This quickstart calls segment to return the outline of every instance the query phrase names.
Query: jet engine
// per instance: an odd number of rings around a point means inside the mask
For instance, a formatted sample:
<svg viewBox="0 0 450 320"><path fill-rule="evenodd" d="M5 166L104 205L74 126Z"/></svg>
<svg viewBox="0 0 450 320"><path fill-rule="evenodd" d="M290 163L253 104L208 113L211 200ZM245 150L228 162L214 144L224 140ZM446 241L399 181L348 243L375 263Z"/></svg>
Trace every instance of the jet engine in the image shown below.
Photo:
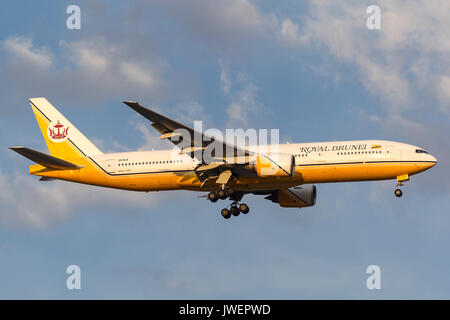
<svg viewBox="0 0 450 320"><path fill-rule="evenodd" d="M279 203L280 207L307 207L314 206L316 202L316 189L315 185L303 185L285 189L277 190L272 193L265 198L275 203Z"/></svg>
<svg viewBox="0 0 450 320"><path fill-rule="evenodd" d="M280 177L287 176L291 176L294 174L295 166L295 159L293 155L289 154L271 153L273 154L258 155L256 159L256 163L255 167L257 175L260 177L266 177L275 176Z"/></svg>

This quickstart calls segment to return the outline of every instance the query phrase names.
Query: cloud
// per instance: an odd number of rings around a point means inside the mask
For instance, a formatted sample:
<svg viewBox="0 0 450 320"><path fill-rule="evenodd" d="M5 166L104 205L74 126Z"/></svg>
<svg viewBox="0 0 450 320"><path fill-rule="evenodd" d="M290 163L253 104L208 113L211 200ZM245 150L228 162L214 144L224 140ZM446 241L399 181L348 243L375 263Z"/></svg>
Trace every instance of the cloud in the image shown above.
<svg viewBox="0 0 450 320"><path fill-rule="evenodd" d="M120 71L125 77L127 79L131 82L133 82L144 87L153 87L155 83L155 79L152 76L153 71L143 69L141 65L135 63L125 62L120 63Z"/></svg>
<svg viewBox="0 0 450 320"><path fill-rule="evenodd" d="M441 102L441 107L443 111L450 112L450 77L446 75L442 75L438 81L437 90L438 95Z"/></svg>
<svg viewBox="0 0 450 320"><path fill-rule="evenodd" d="M176 16L176 20L181 22L196 34L208 42L212 42L220 46L226 45L237 41L241 41L255 35L263 35L266 31L270 31L277 23L277 18L273 15L267 15L262 13L260 9L248 0L221 0L217 1L199 0L189 1L191 2L173 0L175 1L162 1L172 14Z"/></svg>
<svg viewBox="0 0 450 320"><path fill-rule="evenodd" d="M17 36L12 36L3 41L3 49L9 53L13 58L15 62L19 63L23 63L27 65L27 67L31 66L40 69L47 69L52 66L53 62L52 55L47 49L43 48L35 48L30 38L21 37Z"/></svg>
<svg viewBox="0 0 450 320"><path fill-rule="evenodd" d="M156 70L147 62L141 61L134 57L129 55L127 48L123 48L106 42L102 37L101 39L83 40L76 42L69 42L61 41L60 46L64 51L65 56L67 56L69 61L75 66L74 71L78 71L89 75L90 79L102 79L102 83L97 84L97 87L103 83L112 88L116 88L127 85L152 90L158 83L158 75Z"/></svg>
<svg viewBox="0 0 450 320"><path fill-rule="evenodd" d="M291 19L287 18L282 21L281 28L280 32L281 38L284 41L288 44L294 46L298 44L302 44L306 41L305 40L302 36L302 35L299 31L299 26L294 23L293 23Z"/></svg>
<svg viewBox="0 0 450 320"><path fill-rule="evenodd" d="M448 60L450 53L450 40L446 31L450 29L450 21L445 13L450 10L450 3L420 0L407 2L396 0L383 3L381 7L381 30L374 31L366 29L366 5L356 0L341 2L320 0L322 1L310 1L310 16L295 23L289 18L283 19L279 33L280 39L287 45L301 49L308 48L322 50L339 61L357 68L360 80L367 90L378 97L384 104L385 111L393 115L398 115L426 104L430 108L430 101L436 102L439 110L448 112L450 101L448 75L450 71Z"/></svg>
<svg viewBox="0 0 450 320"><path fill-rule="evenodd" d="M220 79L221 87L222 91L226 94L228 94L231 87L231 81L229 78L228 70L226 69L222 60L223 59L219 59L220 71Z"/></svg>
<svg viewBox="0 0 450 320"><path fill-rule="evenodd" d="M166 139L159 139L160 134L154 129L150 127L149 123L138 122L134 127L140 132L143 142L138 149L139 151L158 150L171 148L171 146L168 146L168 143Z"/></svg>
<svg viewBox="0 0 450 320"><path fill-rule="evenodd" d="M223 62L219 59L220 73L220 81L222 92L231 100L226 109L227 115L228 115L227 128L246 128L250 125L249 121L249 117L261 111L263 107L257 100L258 87L254 83L250 81L246 75L240 72L235 73L231 79L230 72Z"/></svg>
<svg viewBox="0 0 450 320"><path fill-rule="evenodd" d="M262 106L257 102L256 97L257 92L258 88L252 83L250 82L245 84L238 92L233 95L231 99L232 101L227 108L228 121L227 128L232 128L237 127L246 128L250 125L249 120L250 115L255 113L259 111Z"/></svg>
<svg viewBox="0 0 450 320"><path fill-rule="evenodd" d="M189 126L193 127L193 121L202 121L204 128L213 125L213 121L208 113L205 109L203 105L195 101L187 101L185 102L181 102L177 104L173 109L168 110L169 114L175 118L177 118L185 124Z"/></svg>
<svg viewBox="0 0 450 320"><path fill-rule="evenodd" d="M9 227L43 230L56 223L67 219L77 212L81 212L85 209L100 204L104 207L127 207L132 206L141 207L148 207L154 205L156 200L153 193L151 198L146 194L142 192L130 192L119 190L95 187L60 181L44 182L37 181L37 178L27 175L21 174L9 175L0 170L0 223Z"/></svg>
<svg viewBox="0 0 450 320"><path fill-rule="evenodd" d="M167 66L156 57L139 58L127 44L108 43L103 37L94 37L76 41L60 41L57 49L52 52L47 47L34 45L31 38L19 37L11 37L4 40L2 44L4 59L2 63L2 76L7 78L13 92L20 90L19 94L27 91L27 96L34 94L56 97L85 99L91 102L94 97L104 99L104 96L117 96L120 92L120 97L142 95L142 91L155 97L162 87L162 70ZM29 65L35 66L30 70ZM57 61L51 57L58 57Z"/></svg>
<svg viewBox="0 0 450 320"><path fill-rule="evenodd" d="M93 43L77 42L72 43L68 43L64 41L60 41L60 47L67 49L70 58L73 62L75 64L86 72L105 72L110 67L112 62L111 57L113 53L113 50L106 50L110 52L106 52L105 48L99 48L97 42Z"/></svg>

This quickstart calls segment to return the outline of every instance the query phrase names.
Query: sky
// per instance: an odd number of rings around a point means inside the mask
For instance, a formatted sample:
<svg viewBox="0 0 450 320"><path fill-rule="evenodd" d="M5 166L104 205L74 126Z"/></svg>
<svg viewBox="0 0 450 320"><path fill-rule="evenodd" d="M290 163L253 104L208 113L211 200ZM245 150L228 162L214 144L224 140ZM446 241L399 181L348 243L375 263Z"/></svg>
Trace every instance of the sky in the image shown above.
<svg viewBox="0 0 450 320"><path fill-rule="evenodd" d="M450 118L450 2L430 0L348 1L315 0L274 2L253 0L129 1L9 1L0 12L0 239L0 299L427 299L450 299L450 188L448 182L450 163L450 141L448 137ZM147 121L120 102L133 99L192 127L193 120L203 120L206 127L280 129L281 142L302 142L371 139L385 139L418 145L433 154L440 162L429 171L412 177L405 185L403 198L394 197L395 181L318 184L317 204L310 208L284 209L260 196L249 195L244 198L251 212L225 221L219 214L225 202L209 203L196 192L178 191L145 193L105 189L60 181L42 182L27 173L30 162L7 148L17 145L48 152L28 103L29 97L45 97L104 152L113 152L170 148L149 125ZM75 4L81 8L81 30L71 30L66 27L68 5ZM67 290L67 266L78 265L81 270L81 290ZM381 290L367 290L367 266L378 265L381 271ZM368 5L380 6L381 30L369 30L366 25Z"/></svg>

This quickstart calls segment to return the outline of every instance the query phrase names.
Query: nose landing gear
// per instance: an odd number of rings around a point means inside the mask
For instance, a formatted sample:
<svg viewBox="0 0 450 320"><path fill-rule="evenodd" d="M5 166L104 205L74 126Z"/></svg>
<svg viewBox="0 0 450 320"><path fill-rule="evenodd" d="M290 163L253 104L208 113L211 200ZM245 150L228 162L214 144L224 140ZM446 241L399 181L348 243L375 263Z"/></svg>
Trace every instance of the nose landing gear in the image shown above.
<svg viewBox="0 0 450 320"><path fill-rule="evenodd" d="M403 174L405 175L397 176L397 187L394 191L395 196L399 198L400 197L404 194L400 188L398 188L404 185L404 182L409 181L409 175L407 174Z"/></svg>

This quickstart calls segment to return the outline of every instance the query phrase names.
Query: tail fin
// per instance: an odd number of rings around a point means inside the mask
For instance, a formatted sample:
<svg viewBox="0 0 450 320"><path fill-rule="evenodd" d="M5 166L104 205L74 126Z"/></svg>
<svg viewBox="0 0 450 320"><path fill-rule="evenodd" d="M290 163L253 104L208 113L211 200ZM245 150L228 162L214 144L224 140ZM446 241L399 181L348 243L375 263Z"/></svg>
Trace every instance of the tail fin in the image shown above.
<svg viewBox="0 0 450 320"><path fill-rule="evenodd" d="M75 160L87 156L89 157L101 154L103 153L91 142L68 120L52 105L48 101L46 98L31 98L29 101L34 113L50 153L53 156L68 161Z"/></svg>

